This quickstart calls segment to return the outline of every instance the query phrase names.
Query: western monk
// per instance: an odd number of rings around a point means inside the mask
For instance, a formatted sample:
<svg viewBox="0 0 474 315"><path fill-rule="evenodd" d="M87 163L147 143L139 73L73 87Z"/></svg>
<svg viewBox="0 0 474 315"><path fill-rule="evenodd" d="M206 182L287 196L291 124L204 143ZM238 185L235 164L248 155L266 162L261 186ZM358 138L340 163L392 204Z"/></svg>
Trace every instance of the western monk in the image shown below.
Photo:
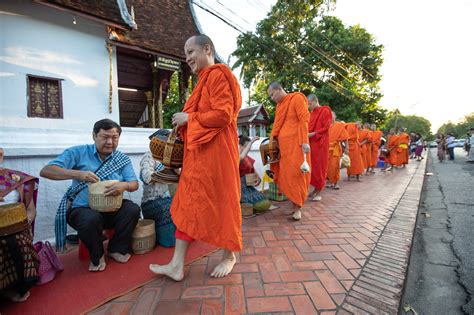
<svg viewBox="0 0 474 315"><path fill-rule="evenodd" d="M277 103L274 123L271 136L278 139L280 151L280 158L279 162L273 163L269 166L274 173L274 180L280 189L293 204L294 209L293 216L294 220L301 220L301 210L308 194L308 188L310 180L310 174L301 172L301 166L304 160L304 154L310 164L310 147L308 137L308 123L310 114L308 110L307 99L302 93L297 92L287 94L279 82L272 82L267 89L267 93L273 102Z"/></svg>
<svg viewBox="0 0 474 315"><path fill-rule="evenodd" d="M348 179L349 181L351 176L356 176L358 182L360 180L360 176L364 171L364 166L361 154L361 149L360 144L358 139L359 133L359 123L357 122L355 123L346 123L346 130L348 134L348 139L349 155L351 163L350 167L347 170Z"/></svg>
<svg viewBox="0 0 474 315"><path fill-rule="evenodd" d="M311 93L307 98L308 102L309 110L311 112L309 121L308 130L309 143L311 148L311 176L310 185L315 188L310 194L314 201L321 201L321 192L325 186L328 166L329 138L329 131L332 121L332 112L329 106L321 106L316 95Z"/></svg>
<svg viewBox="0 0 474 315"><path fill-rule="evenodd" d="M372 123L371 127L372 135L371 137L372 141L372 146L371 165L372 171L377 165L379 155L379 151L381 143L382 131L376 129L376 125Z"/></svg>
<svg viewBox="0 0 474 315"><path fill-rule="evenodd" d="M399 160L399 156L398 158L399 152L399 136L395 134L395 129L393 128L389 130L389 135L387 141L388 159L386 159L390 165L390 167L386 170L392 171L394 166L398 166Z"/></svg>
<svg viewBox="0 0 474 315"><path fill-rule="evenodd" d="M343 153L341 143L344 143L344 150L347 155L349 151L347 140L348 138L348 134L345 128L345 124L336 120L335 122L336 116L335 112L332 112L332 120L333 122L329 130L329 144L328 159L329 157L327 177L331 187L335 189L339 189L338 181L340 180L340 159Z"/></svg>
<svg viewBox="0 0 474 315"><path fill-rule="evenodd" d="M362 129L359 129L359 138L361 157L363 162L364 168L364 169L368 170L367 155L367 150L369 139L369 131L366 127L368 123L365 123Z"/></svg>
<svg viewBox="0 0 474 315"><path fill-rule="evenodd" d="M409 160L409 150L410 137L408 133L406 133L404 128L400 128L399 131L399 145L400 151L399 160L399 165L403 165L403 167L405 167Z"/></svg>
<svg viewBox="0 0 474 315"><path fill-rule="evenodd" d="M183 111L173 115L172 122L174 126L179 127L185 144L183 165L177 190L171 206L172 218L177 228L175 252L170 263L164 266L150 265L150 269L157 274L163 274L177 281L183 280L184 275L184 261L189 243L195 239L210 243L224 249L222 260L210 274L214 277L223 277L230 273L236 261L234 252L242 250L240 195L239 158L236 120L241 104L241 95L238 81L226 65L214 64L215 48L210 38L204 35L196 35L187 40L184 47L187 63L193 72L199 76L198 83L184 107Z"/></svg>

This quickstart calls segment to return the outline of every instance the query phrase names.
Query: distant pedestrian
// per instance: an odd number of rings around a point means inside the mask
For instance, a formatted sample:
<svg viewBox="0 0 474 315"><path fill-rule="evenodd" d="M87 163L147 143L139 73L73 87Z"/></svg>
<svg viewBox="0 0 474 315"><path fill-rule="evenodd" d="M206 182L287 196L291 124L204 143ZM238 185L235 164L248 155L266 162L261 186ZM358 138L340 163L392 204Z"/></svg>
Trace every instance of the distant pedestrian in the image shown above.
<svg viewBox="0 0 474 315"><path fill-rule="evenodd" d="M446 155L445 146L446 148L445 135L443 134L439 134L437 140L436 139L437 145L437 155L440 163L441 161L441 163L446 159Z"/></svg>
<svg viewBox="0 0 474 315"><path fill-rule="evenodd" d="M469 154L467 160L467 162L472 163L474 163L474 128L470 128L469 146Z"/></svg>
<svg viewBox="0 0 474 315"><path fill-rule="evenodd" d="M448 136L446 139L446 143L447 151L449 155L449 160L454 160L455 156L454 158L455 139L455 138L452 134L448 134Z"/></svg>
<svg viewBox="0 0 474 315"><path fill-rule="evenodd" d="M419 133L417 134L416 135L416 143L415 141L416 146L415 153L415 157L417 161L421 161L423 158L422 154L424 147L424 143L423 139Z"/></svg>

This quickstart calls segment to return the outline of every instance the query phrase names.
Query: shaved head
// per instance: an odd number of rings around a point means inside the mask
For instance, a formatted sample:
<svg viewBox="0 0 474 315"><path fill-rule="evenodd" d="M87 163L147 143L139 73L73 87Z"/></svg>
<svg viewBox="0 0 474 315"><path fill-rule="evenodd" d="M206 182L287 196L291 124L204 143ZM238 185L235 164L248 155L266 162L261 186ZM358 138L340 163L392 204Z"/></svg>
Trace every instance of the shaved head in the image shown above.
<svg viewBox="0 0 474 315"><path fill-rule="evenodd" d="M309 94L307 97L308 101L315 101L319 102L318 98L316 94Z"/></svg>
<svg viewBox="0 0 474 315"><path fill-rule="evenodd" d="M279 89L283 89L283 86L281 85L282 84L276 81L271 82L267 87L267 91L269 89L273 89L277 90Z"/></svg>
<svg viewBox="0 0 474 315"><path fill-rule="evenodd" d="M213 58L216 54L215 47L212 41L209 36L202 34L200 34L198 35L193 36L189 39L193 39L195 44L196 44L204 48L206 45L210 48Z"/></svg>
<svg viewBox="0 0 474 315"><path fill-rule="evenodd" d="M280 102L280 101L283 97L287 95L282 86L279 82L273 81L275 82L271 82L267 87L267 93L271 100L276 103Z"/></svg>

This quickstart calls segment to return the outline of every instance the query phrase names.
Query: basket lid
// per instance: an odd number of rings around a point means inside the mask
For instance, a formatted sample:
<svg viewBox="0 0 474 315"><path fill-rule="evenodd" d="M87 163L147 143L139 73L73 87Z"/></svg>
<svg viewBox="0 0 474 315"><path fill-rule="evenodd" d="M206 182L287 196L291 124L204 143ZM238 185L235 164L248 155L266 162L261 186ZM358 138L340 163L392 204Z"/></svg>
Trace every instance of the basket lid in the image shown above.
<svg viewBox="0 0 474 315"><path fill-rule="evenodd" d="M88 189L90 194L104 194L106 188L114 184L120 182L117 180L106 180L95 183L89 184L89 185Z"/></svg>

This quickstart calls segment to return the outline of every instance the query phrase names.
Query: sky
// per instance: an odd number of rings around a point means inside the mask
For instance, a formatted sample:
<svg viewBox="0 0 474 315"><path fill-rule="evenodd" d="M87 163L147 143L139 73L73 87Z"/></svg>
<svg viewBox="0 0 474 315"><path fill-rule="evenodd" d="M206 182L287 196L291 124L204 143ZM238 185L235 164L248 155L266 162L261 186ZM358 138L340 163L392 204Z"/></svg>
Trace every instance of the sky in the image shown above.
<svg viewBox="0 0 474 315"><path fill-rule="evenodd" d="M419 115L431 121L433 133L444 123L448 121L457 122L466 115L474 111L474 98L470 92L474 90L474 4L474 0L452 0L448 1L434 0L400 0L396 1L372 0L337 0L335 10L329 14L339 17L346 25L359 25L375 36L376 43L384 45L384 62L380 69L382 79L379 85L384 96L378 105L390 110L398 108L403 115ZM257 23L266 16L275 0L194 0L197 4L217 11L246 31L253 31ZM236 47L236 38L240 33L195 5L195 10L204 32L212 38L220 55L226 62Z"/></svg>

